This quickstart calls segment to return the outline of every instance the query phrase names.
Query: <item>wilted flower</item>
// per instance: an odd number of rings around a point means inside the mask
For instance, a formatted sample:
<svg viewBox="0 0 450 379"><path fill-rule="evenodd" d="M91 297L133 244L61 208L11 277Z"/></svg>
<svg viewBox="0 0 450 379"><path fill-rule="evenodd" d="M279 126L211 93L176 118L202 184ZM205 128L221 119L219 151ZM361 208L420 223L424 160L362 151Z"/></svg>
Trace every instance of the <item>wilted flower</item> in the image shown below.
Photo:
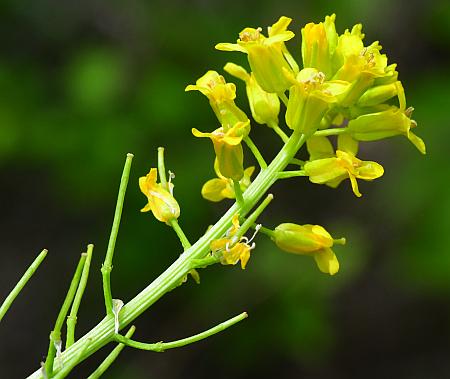
<svg viewBox="0 0 450 379"><path fill-rule="evenodd" d="M220 256L221 263L225 265L234 265L240 261L242 269L245 269L249 259L251 250L255 247L254 243L250 245L251 241L245 237L241 237L237 242L234 237L240 228L239 221L239 215L237 214L233 216L231 228L228 231L225 237L212 241L210 246L212 253Z"/></svg>
<svg viewBox="0 0 450 379"><path fill-rule="evenodd" d="M231 128L225 131L223 127L217 129L211 133L203 133L194 128L191 130L195 137L206 137L212 140L218 164L219 169L222 175L233 180L238 181L244 176L243 161L243 151L241 142L244 137L248 135L250 128L249 121L245 122L238 122Z"/></svg>
<svg viewBox="0 0 450 379"><path fill-rule="evenodd" d="M168 184L169 190L165 189L160 183L157 183L157 168L151 168L150 172L144 177L139 177L139 185L142 192L147 198L148 202L145 207L141 209L141 212L146 212L151 210L156 219L157 219L168 224L171 219L177 219L180 214L180 209L178 204L173 195L173 183Z"/></svg>

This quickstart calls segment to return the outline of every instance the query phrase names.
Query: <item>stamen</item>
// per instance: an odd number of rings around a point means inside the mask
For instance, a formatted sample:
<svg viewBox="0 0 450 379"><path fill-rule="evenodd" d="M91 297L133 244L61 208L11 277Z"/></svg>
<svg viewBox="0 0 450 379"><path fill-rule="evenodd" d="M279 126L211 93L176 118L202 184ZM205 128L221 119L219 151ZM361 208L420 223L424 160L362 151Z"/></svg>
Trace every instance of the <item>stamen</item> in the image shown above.
<svg viewBox="0 0 450 379"><path fill-rule="evenodd" d="M175 177L175 174L171 171L169 169L168 174L169 172L168 188L171 195L173 196L173 189L174 185L172 183L172 179L176 178Z"/></svg>
<svg viewBox="0 0 450 379"><path fill-rule="evenodd" d="M404 111L406 112L404 112L406 116L410 118L411 117L414 110L414 108L413 107L409 107Z"/></svg>
<svg viewBox="0 0 450 379"><path fill-rule="evenodd" d="M253 241L260 229L261 229L262 225L263 224L257 224L255 228L255 232L254 233L250 239L251 240L248 240L247 244L248 244Z"/></svg>

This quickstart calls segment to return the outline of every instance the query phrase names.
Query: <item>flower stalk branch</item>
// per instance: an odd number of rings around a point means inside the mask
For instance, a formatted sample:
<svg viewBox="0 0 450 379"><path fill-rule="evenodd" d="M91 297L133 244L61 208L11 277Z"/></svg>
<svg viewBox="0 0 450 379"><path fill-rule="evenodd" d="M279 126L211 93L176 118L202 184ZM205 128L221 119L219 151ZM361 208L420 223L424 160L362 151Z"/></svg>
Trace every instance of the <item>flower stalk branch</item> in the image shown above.
<svg viewBox="0 0 450 379"><path fill-rule="evenodd" d="M104 297L106 312L107 315L112 316L112 298L110 278L112 268L112 264L115 246L120 223L124 200L130 172L133 155L134 154L128 153L126 159L120 183L118 195L112 228L109 240L105 259L101 269L102 275Z"/></svg>
<svg viewBox="0 0 450 379"><path fill-rule="evenodd" d="M189 337L182 339L170 342L144 343L132 340L129 338L116 334L114 338L116 341L127 346L143 350L158 352L163 352L170 349L177 348L191 344L199 341L209 337L222 331L234 325L239 322L248 317L248 313L244 312L240 314L205 331Z"/></svg>
<svg viewBox="0 0 450 379"><path fill-rule="evenodd" d="M15 299L29 280L33 275L47 255L48 250L44 249L35 259L23 275L16 285L5 299L0 307L0 323L3 318Z"/></svg>

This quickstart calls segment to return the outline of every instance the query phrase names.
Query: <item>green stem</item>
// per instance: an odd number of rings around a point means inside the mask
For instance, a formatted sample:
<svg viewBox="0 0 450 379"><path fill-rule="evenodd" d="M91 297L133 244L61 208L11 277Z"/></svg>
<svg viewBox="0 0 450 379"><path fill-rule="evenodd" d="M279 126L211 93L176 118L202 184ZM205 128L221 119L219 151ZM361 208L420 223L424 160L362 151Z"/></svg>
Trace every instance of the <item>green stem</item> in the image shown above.
<svg viewBox="0 0 450 379"><path fill-rule="evenodd" d="M287 108L288 105L288 99L285 93L283 92L279 93L278 94L279 97Z"/></svg>
<svg viewBox="0 0 450 379"><path fill-rule="evenodd" d="M68 363L70 364L64 364L63 368L51 379L62 379L66 377L73 369L76 365L76 361L72 362ZM79 358L85 352L91 341L90 339L86 339L83 343L82 348L79 352Z"/></svg>
<svg viewBox="0 0 450 379"><path fill-rule="evenodd" d="M238 180L233 180L233 186L236 197L236 200L240 207L241 205L241 208L244 204L244 200L242 191Z"/></svg>
<svg viewBox="0 0 450 379"><path fill-rule="evenodd" d="M297 170L295 171L285 171L278 173L278 178L281 179L291 178L294 177L307 176L304 170Z"/></svg>
<svg viewBox="0 0 450 379"><path fill-rule="evenodd" d="M162 352L166 350L181 347L201 340L211 336L228 328L248 317L248 313L244 312L243 313L217 325L216 326L201 333L194 335L190 337L166 343L162 342L154 343L144 343L135 341L120 335L115 335L115 340L128 346L135 348L149 351Z"/></svg>
<svg viewBox="0 0 450 379"><path fill-rule="evenodd" d="M274 231L268 228L261 226L260 225L259 230L260 232L272 238L274 237ZM256 228L256 225L253 225L254 228Z"/></svg>
<svg viewBox="0 0 450 379"><path fill-rule="evenodd" d="M87 379L96 379L100 378L103 374L111 365L117 358L125 346L123 343L119 343L113 350L98 367ZM131 338L135 331L135 326L131 326L125 336L127 338Z"/></svg>
<svg viewBox="0 0 450 379"><path fill-rule="evenodd" d="M314 133L314 136L327 136L344 134L348 132L348 129L346 128L333 128L329 129L319 130Z"/></svg>
<svg viewBox="0 0 450 379"><path fill-rule="evenodd" d="M32 276L45 258L48 252L45 248L35 259L9 294L3 302L0 308L0 322L6 313L9 309L15 299Z"/></svg>
<svg viewBox="0 0 450 379"><path fill-rule="evenodd" d="M191 266L190 264L191 269L204 268L213 264L219 263L220 259L212 255L206 256L208 257L197 259L192 259L191 262Z"/></svg>
<svg viewBox="0 0 450 379"><path fill-rule="evenodd" d="M209 254L211 241L222 237L231 226L233 216L238 213L243 216L252 209L277 179L277 173L283 170L288 165L305 141L305 137L295 131L265 171L261 171L243 194L245 204L234 203L224 215L190 248L180 255L178 259L158 277L125 305L121 311L121 327L128 325L146 310L166 293L175 287L191 268L191 260L203 258ZM90 331L76 342L61 355L65 362L82 361L108 343L114 336L114 317L105 317ZM41 371L37 370L27 378L31 379L43 379ZM79 353L86 339L91 339L91 342L79 359Z"/></svg>
<svg viewBox="0 0 450 379"><path fill-rule="evenodd" d="M160 182L163 188L169 191L168 185L167 183L165 167L164 156L164 147L158 147L158 170L159 174Z"/></svg>
<svg viewBox="0 0 450 379"><path fill-rule="evenodd" d="M291 162L289 163L293 164L301 166L300 167L304 166L304 165L306 162L302 160L296 158L292 158Z"/></svg>
<svg viewBox="0 0 450 379"><path fill-rule="evenodd" d="M55 323L55 325L50 335L50 339L47 357L44 366L45 372L48 378L51 378L53 374L53 367L55 355L57 351L56 345L61 345L61 329L63 325L71 304L73 300L78 287L86 258L86 253L82 253L68 291Z"/></svg>
<svg viewBox="0 0 450 379"><path fill-rule="evenodd" d="M164 155L164 148L159 146L158 151L158 167L160 182L164 189L170 192L169 186L167 182L165 166ZM177 219L173 218L174 219L169 220L169 223L174 230L178 237L184 249L187 250L191 245L189 241L181 228L178 223Z"/></svg>
<svg viewBox="0 0 450 379"><path fill-rule="evenodd" d="M182 245L184 250L190 249L191 245L189 241L181 228L178 223L177 219L173 218L172 219L168 221L172 227L177 235Z"/></svg>
<svg viewBox="0 0 450 379"><path fill-rule="evenodd" d="M110 278L112 267L112 263L116 241L119 228L124 201L125 194L129 178L133 154L128 153L126 159L120 183L119 190L113 222L106 254L104 262L101 269L102 275L105 306L107 315L112 315L112 298Z"/></svg>
<svg viewBox="0 0 450 379"><path fill-rule="evenodd" d="M287 142L289 138L279 126L279 125L274 122L269 122L268 125L271 128L278 134L284 143L286 143Z"/></svg>
<svg viewBox="0 0 450 379"><path fill-rule="evenodd" d="M244 222L239 229L235 236L237 242L237 239L238 241L256 221L257 219L263 211L269 204L273 199L273 195L272 194L268 194L267 196L256 209Z"/></svg>
<svg viewBox="0 0 450 379"><path fill-rule="evenodd" d="M253 142L249 136L248 136L244 138L244 141L252 152L261 168L261 169L265 169L267 168L267 164L262 155L259 151L257 147Z"/></svg>
<svg viewBox="0 0 450 379"><path fill-rule="evenodd" d="M66 349L71 346L74 342L75 338L75 329L77 321L77 315L86 286L89 275L90 266L92 255L94 245L89 244L87 249L86 258L80 280L73 302L70 312L70 314L67 318L67 327L66 346L65 344Z"/></svg>

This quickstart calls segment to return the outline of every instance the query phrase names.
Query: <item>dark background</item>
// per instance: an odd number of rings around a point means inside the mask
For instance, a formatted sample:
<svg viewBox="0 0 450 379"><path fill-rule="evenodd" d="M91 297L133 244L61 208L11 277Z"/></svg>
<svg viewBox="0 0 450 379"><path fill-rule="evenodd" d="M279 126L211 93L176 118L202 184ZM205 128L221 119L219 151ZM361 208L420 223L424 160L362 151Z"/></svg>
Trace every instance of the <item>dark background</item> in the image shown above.
<svg viewBox="0 0 450 379"><path fill-rule="evenodd" d="M260 220L270 228L283 221L323 224L335 237L347 236L348 246L336 248L342 270L333 278L319 272L312 259L282 253L261 235L247 269L218 266L201 272L202 285L188 283L167 295L136 321L136 339L150 342L180 338L201 331L245 310L251 317L225 332L191 346L160 354L126 349L104 378L274 378L450 378L450 203L448 90L449 86L450 5L448 1L264 1L122 1L5 0L0 3L0 291L3 298L41 248L49 248L50 254L0 324L0 377L23 378L36 369L46 353L49 335L80 253L90 241L95 247L90 281L80 309L77 336L84 334L104 316L100 269L108 239L122 167L127 151L135 155L116 251L112 281L114 297L129 300L176 259L181 250L171 229L138 210L146 203L136 181L156 164L156 147L166 146L166 166L176 173L175 193L182 209L180 223L193 241L226 210L227 204L211 204L200 198L201 185L213 175L210 141L195 139L189 129L212 130L218 126L205 98L198 94L185 94L183 89L209 69L220 70L228 60L244 64L244 55L214 51L216 42L232 42L245 26L269 26L281 15L291 16L297 37L289 46L296 59L300 60L300 27L336 11L338 33L358 22L363 22L367 43L380 40L391 62L397 62L409 105L414 105L419 134L427 142L428 156L422 157L404 137L362 145L361 158L380 162L386 169L384 177L371 183L361 183L362 199L355 198L346 181L336 190L312 184L302 178L279 182L273 189L276 198ZM268 159L281 147L277 138L268 130L254 124L252 136ZM111 348L107 347L83 363L70 377L85 378ZM248 110L242 87L239 82L238 105Z"/></svg>

